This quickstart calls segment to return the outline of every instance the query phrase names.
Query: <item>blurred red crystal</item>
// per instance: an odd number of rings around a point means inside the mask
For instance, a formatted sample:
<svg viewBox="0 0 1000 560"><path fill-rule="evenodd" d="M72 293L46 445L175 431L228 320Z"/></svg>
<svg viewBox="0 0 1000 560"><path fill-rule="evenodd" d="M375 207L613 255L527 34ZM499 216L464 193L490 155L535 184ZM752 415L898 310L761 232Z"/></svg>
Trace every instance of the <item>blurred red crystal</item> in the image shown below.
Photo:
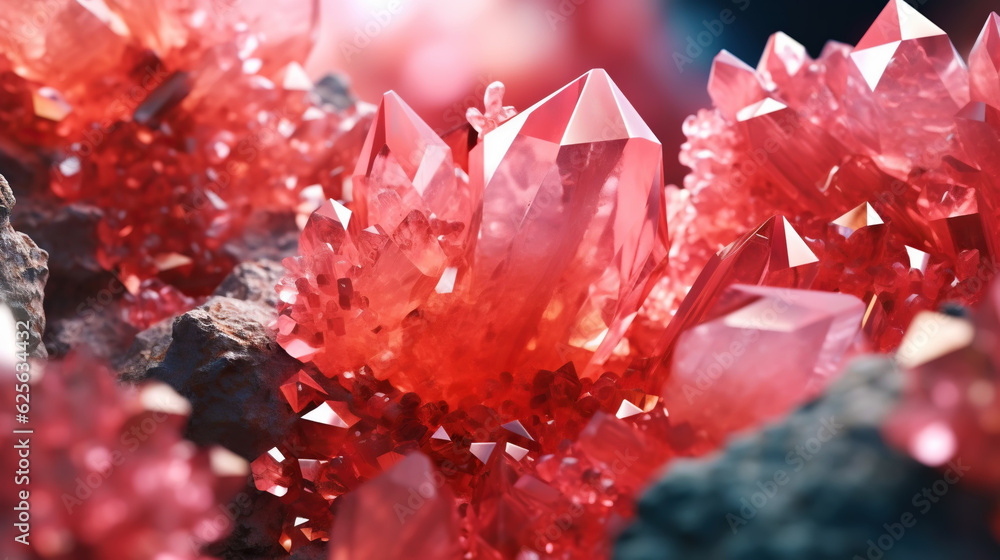
<svg viewBox="0 0 1000 560"><path fill-rule="evenodd" d="M924 312L912 322L898 353L899 364L907 370L907 381L902 402L885 423L884 430L888 439L916 459L930 466L942 466L957 458L969 465L969 480L994 492L1000 487L1000 470L998 466L998 427L1000 423L1000 402L996 397L1000 379L1000 362L997 358L997 343L1000 332L997 309L1000 298L1000 283L994 282L986 299L971 318Z"/></svg>
<svg viewBox="0 0 1000 560"><path fill-rule="evenodd" d="M104 365L76 354L63 361L47 363L43 376L40 364L32 364L31 410L29 424L19 426L35 430L31 436L4 435L4 449L13 449L16 437L27 437L30 441L31 550L40 558L152 558L162 556L181 559L203 559L202 547L226 536L229 525L217 523L225 503L243 486L247 472L246 462L223 448L199 449L181 436L190 405L165 385L154 383L127 390L116 387L113 372ZM9 394L15 383L4 383L4 394Z"/></svg>
<svg viewBox="0 0 1000 560"><path fill-rule="evenodd" d="M413 453L364 486L343 498L331 536L330 560L377 560L408 557L432 560L450 560L462 557L459 545L460 530L455 501L443 477L427 457L419 453ZM384 538L388 531L393 538Z"/></svg>

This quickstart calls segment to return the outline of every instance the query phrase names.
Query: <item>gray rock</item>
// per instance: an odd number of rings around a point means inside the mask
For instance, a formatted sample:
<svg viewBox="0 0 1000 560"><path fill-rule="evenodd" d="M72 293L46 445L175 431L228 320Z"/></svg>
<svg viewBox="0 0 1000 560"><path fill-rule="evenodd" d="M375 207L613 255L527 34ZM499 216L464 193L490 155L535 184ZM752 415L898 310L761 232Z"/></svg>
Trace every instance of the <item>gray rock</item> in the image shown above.
<svg viewBox="0 0 1000 560"><path fill-rule="evenodd" d="M267 327L276 317L275 311L257 303L224 297L212 297L203 305L174 319L170 330L162 323L139 335L122 369L123 379L135 383L149 378L166 382L191 401L192 413L186 437L200 444L220 444L251 460L285 438L291 417L290 410L275 387L298 368L298 363L286 354L274 339L274 333Z"/></svg>
<svg viewBox="0 0 1000 560"><path fill-rule="evenodd" d="M889 447L880 434L880 424L898 399L901 376L889 360L868 358L857 361L823 397L759 432L740 437L712 457L674 461L662 479L653 485L639 501L637 519L619 539L615 556L618 560L727 559L781 560L812 559L925 560L947 558L979 559L1000 558L1000 547L989 532L990 502L982 493L966 486L960 478L953 484L946 478L963 469L959 458L950 470L928 468ZM932 500L923 496L924 491L944 490Z"/></svg>
<svg viewBox="0 0 1000 560"><path fill-rule="evenodd" d="M240 263L215 291L214 295L261 303L263 305L273 308L277 306L278 301L275 287L285 274L285 270L279 261L267 259Z"/></svg>
<svg viewBox="0 0 1000 560"><path fill-rule="evenodd" d="M48 274L48 254L34 243L30 237L14 230L10 223L10 218L16 202L12 191L6 180L0 175L0 258L0 302L5 303L11 310L16 320L30 323L28 345L29 354L37 358L47 358L46 348L41 342L45 327L45 315L43 307L44 292Z"/></svg>
<svg viewBox="0 0 1000 560"><path fill-rule="evenodd" d="M93 356L109 363L114 363L123 358L137 332L136 328L123 320L117 306L111 305L87 307L81 314L48 320L44 341L50 357L63 357L71 350L84 348Z"/></svg>
<svg viewBox="0 0 1000 560"><path fill-rule="evenodd" d="M45 306L48 319L53 322L62 318L77 318L98 308L105 307L124 292L124 287L113 275L102 268L96 257L99 244L97 230L104 213L98 208L81 204L62 205L57 201L36 197L27 197L19 207L14 219L14 224L17 229L27 234L50 255L50 275L46 288L51 297L46 299Z"/></svg>
<svg viewBox="0 0 1000 560"><path fill-rule="evenodd" d="M112 362L119 374L119 379L124 382L131 383L138 383L145 379L149 369L162 363L173 340L172 335L175 318L171 318L160 321L136 335L128 351L118 359Z"/></svg>

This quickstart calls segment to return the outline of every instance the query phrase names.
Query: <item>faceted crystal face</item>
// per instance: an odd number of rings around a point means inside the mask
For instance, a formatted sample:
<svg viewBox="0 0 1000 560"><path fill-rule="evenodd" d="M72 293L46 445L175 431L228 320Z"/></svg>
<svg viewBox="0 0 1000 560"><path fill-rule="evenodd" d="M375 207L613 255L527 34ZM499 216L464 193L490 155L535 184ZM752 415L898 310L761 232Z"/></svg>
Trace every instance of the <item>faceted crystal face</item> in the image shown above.
<svg viewBox="0 0 1000 560"><path fill-rule="evenodd" d="M471 229L471 221L475 202L466 183L458 178L450 147L392 91L384 96L363 149L353 181L354 211L361 221L360 227L378 226L387 232L425 276L439 276L447 263L448 254L460 254ZM439 243L438 236L445 236L445 243Z"/></svg>
<svg viewBox="0 0 1000 560"><path fill-rule="evenodd" d="M512 358L505 361L508 367L517 367L524 348L539 348L528 363L538 363L539 357L555 358L544 350L560 347L581 365L604 362L615 349L651 279L651 271L664 256L666 241L660 144L604 71L595 69L489 133L471 155L471 187L482 192L482 218L471 271L472 290L490 323L489 330Z"/></svg>
<svg viewBox="0 0 1000 560"><path fill-rule="evenodd" d="M704 428L708 441L718 445L730 434L777 417L818 394L835 376L849 351L857 341L865 308L862 302L850 295L792 289L735 285L721 295L716 306L708 311L706 321L687 330L681 337L673 354L670 376L661 392L663 405L670 413L671 421L686 422Z"/></svg>
<svg viewBox="0 0 1000 560"><path fill-rule="evenodd" d="M750 105L762 100L766 95L758 73L751 67L727 51L723 49L713 60L708 86L708 91L713 103L727 118L735 119L738 112Z"/></svg>
<svg viewBox="0 0 1000 560"><path fill-rule="evenodd" d="M874 144L886 164L903 172L913 165L930 165L937 162L914 155L922 153L938 154L947 149L946 138L939 137L939 130L953 125L953 113L969 102L969 75L965 64L944 32L903 0L891 0L851 54L852 67L849 79L853 81L854 87L849 88L847 102L860 114L870 115ZM911 134L899 134L908 130Z"/></svg>
<svg viewBox="0 0 1000 560"><path fill-rule="evenodd" d="M986 102L996 108L1000 107L1000 16L994 11L989 17L974 46L969 56L969 66L971 95L972 101Z"/></svg>
<svg viewBox="0 0 1000 560"><path fill-rule="evenodd" d="M457 168L449 147L393 93L384 96L355 173L352 210L328 201L307 222L300 241L303 256L289 265L291 273L278 288L282 303L278 326L279 340L294 357L315 363L328 376L368 365L377 376L438 396L460 395L476 383L466 372L507 370L518 377L553 363L574 362L589 375L600 374L602 363L623 350L619 344L666 254L661 147L606 73L596 69L484 135L469 155L469 175ZM490 341L475 350L449 341Z"/></svg>
<svg viewBox="0 0 1000 560"><path fill-rule="evenodd" d="M816 274L816 257L783 216L774 216L724 249L711 259L686 296L673 319L663 329L656 342L653 369L659 369L661 376L668 370L672 352L681 332L704 320L718 303L725 290L735 283L757 284L778 287L808 288ZM660 381L660 376L652 376L653 384Z"/></svg>

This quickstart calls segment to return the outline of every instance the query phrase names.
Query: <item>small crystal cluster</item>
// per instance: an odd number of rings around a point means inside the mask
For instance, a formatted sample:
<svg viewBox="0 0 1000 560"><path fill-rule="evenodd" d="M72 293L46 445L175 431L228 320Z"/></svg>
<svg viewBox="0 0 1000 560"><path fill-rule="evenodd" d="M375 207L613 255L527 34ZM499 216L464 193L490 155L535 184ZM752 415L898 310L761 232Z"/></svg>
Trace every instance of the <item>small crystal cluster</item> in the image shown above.
<svg viewBox="0 0 1000 560"><path fill-rule="evenodd" d="M162 558L204 560L201 548L227 534L232 527L225 508L248 476L246 462L223 448L200 449L181 436L189 411L188 403L163 384L149 384L127 391L116 386L112 370L90 359L77 355L44 366L32 363L30 398L29 424L15 424L13 415L4 415L3 463L15 471L18 442L28 441L30 465L26 470L28 484L15 487L30 491L30 542L33 558L53 559ZM14 404L15 380L0 355L4 400ZM34 429L29 435L13 434L17 430ZM4 528L8 543L13 543L13 536ZM20 544L6 544L12 550Z"/></svg>
<svg viewBox="0 0 1000 560"><path fill-rule="evenodd" d="M308 186L341 198L345 171L353 168L372 110L344 95L318 95L301 65L312 48L318 14L316 3L293 0L239 2L127 0L89 1L14 2L0 14L0 152L21 164L36 197L50 191L64 202L82 202L102 209L98 260L105 269L116 272L132 295L147 290L165 294L143 298L158 301L164 317L191 305L177 290L193 296L208 294L240 258L232 243L238 242L252 213L262 211L296 211Z"/></svg>

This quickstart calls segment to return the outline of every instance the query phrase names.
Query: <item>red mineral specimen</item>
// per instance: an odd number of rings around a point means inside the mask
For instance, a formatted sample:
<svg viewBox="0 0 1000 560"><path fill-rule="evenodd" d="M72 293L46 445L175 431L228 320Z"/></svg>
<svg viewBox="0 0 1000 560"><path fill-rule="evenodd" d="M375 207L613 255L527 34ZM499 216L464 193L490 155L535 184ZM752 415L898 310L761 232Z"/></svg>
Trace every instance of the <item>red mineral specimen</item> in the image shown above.
<svg viewBox="0 0 1000 560"><path fill-rule="evenodd" d="M971 319L928 312L922 313L912 322L898 353L899 364L907 370L908 377L903 400L885 424L884 431L889 439L916 459L930 466L942 466L955 459L969 465L968 479L995 492L1000 486L997 445L1000 420L1000 402L997 398L1000 369L996 356L997 338L1000 334L996 303L1000 300L1000 284L994 282L987 299Z"/></svg>
<svg viewBox="0 0 1000 560"><path fill-rule="evenodd" d="M692 168L683 189L667 188L672 243L665 277L650 293L626 338L631 347L662 354L663 323L674 314L680 315L667 329L676 335L692 317L683 309L706 304L697 299L699 271L713 267L714 254L777 212L784 216L819 262L815 277L798 287L845 292L861 298L868 306L864 328L878 350L895 350L914 315L949 300L970 304L979 300L985 281L995 273L998 215L996 150L1000 148L1000 127L993 88L997 78L997 18L992 14L972 52L968 72L945 34L906 3L891 0L856 48L830 43L817 60L810 60L799 44L779 33L769 43L756 71L724 52L716 58L709 86L717 110L700 112L684 123L688 141L681 150L681 161ZM878 220L860 224L851 212Z"/></svg>
<svg viewBox="0 0 1000 560"><path fill-rule="evenodd" d="M31 552L38 558L69 559L115 558L152 560L156 558L205 559L201 548L225 536L230 524L218 524L221 508L243 485L248 471L245 461L223 448L199 449L181 436L190 406L167 386L155 383L124 391L115 385L113 373L104 365L74 354L65 361L46 364L32 364L31 406L28 423L17 428L34 430L28 436L12 435L11 429L5 431L3 450L13 449L16 437L30 439ZM6 396L15 384L6 378L2 388Z"/></svg>
<svg viewBox="0 0 1000 560"><path fill-rule="evenodd" d="M604 71L594 70L483 136L469 156L469 177L456 167L450 148L392 92L384 97L355 173L353 212L331 200L307 222L301 238L302 257L286 262L290 272L280 285L279 342L296 358L312 363L329 376L369 365L377 376L427 396L463 396L477 385L476 375L506 369L520 379L542 367L571 360L591 376L615 353L628 353L620 341L665 257L666 241L659 144Z"/></svg>
<svg viewBox="0 0 1000 560"><path fill-rule="evenodd" d="M432 557L465 556L521 559L601 557L628 516L636 494L666 460L715 450L733 433L771 420L816 395L857 349L896 350L913 318L950 300L972 305L982 297L998 251L1000 119L996 102L998 20L992 15L965 68L946 35L903 2L891 1L856 48L831 42L816 60L784 33L772 36L756 69L723 52L716 59L708 88L716 108L687 119L681 161L692 168L683 188L661 189L659 145L606 74L596 69L520 114L503 106L500 87L488 90L485 111L469 110L469 123L440 138L393 93L385 95L353 178L353 201L327 201L306 221L297 258L285 260L288 273L279 285L278 341L305 366L280 388L298 418L287 442L275 442L282 459L265 454L254 463L259 487L290 502L281 543L288 549L330 539L331 558L393 556L396 544L370 537L384 527L398 527L406 547ZM948 459L967 438L973 459L987 465L996 413L977 367L992 360L998 317L981 312L979 334L936 339L952 346L920 365L910 416L902 415L901 444L930 464ZM414 528L430 526L449 535L409 528L390 504L412 499L414 485L428 510L414 510ZM976 367L963 368L970 351L977 348ZM420 479L436 481L420 495Z"/></svg>
<svg viewBox="0 0 1000 560"><path fill-rule="evenodd" d="M355 101L338 108L319 96L301 66L312 47L318 15L316 1L283 0L230 3L196 0L163 3L150 0L110 0L106 3L58 0L42 4L20 3L0 15L0 77L5 99L0 106L0 129L5 139L4 152L25 150L40 154L48 169L39 172L36 185L23 185L39 195L48 190L68 202L84 202L101 209L99 263L120 276L139 306L148 308L143 282L156 278L190 296L207 295L242 256L241 240L252 214L263 210L293 213L305 188L319 184L330 197L343 198L344 169L353 169L372 109ZM147 324L148 311L137 310L137 326ZM179 311L168 305L159 314Z"/></svg>

